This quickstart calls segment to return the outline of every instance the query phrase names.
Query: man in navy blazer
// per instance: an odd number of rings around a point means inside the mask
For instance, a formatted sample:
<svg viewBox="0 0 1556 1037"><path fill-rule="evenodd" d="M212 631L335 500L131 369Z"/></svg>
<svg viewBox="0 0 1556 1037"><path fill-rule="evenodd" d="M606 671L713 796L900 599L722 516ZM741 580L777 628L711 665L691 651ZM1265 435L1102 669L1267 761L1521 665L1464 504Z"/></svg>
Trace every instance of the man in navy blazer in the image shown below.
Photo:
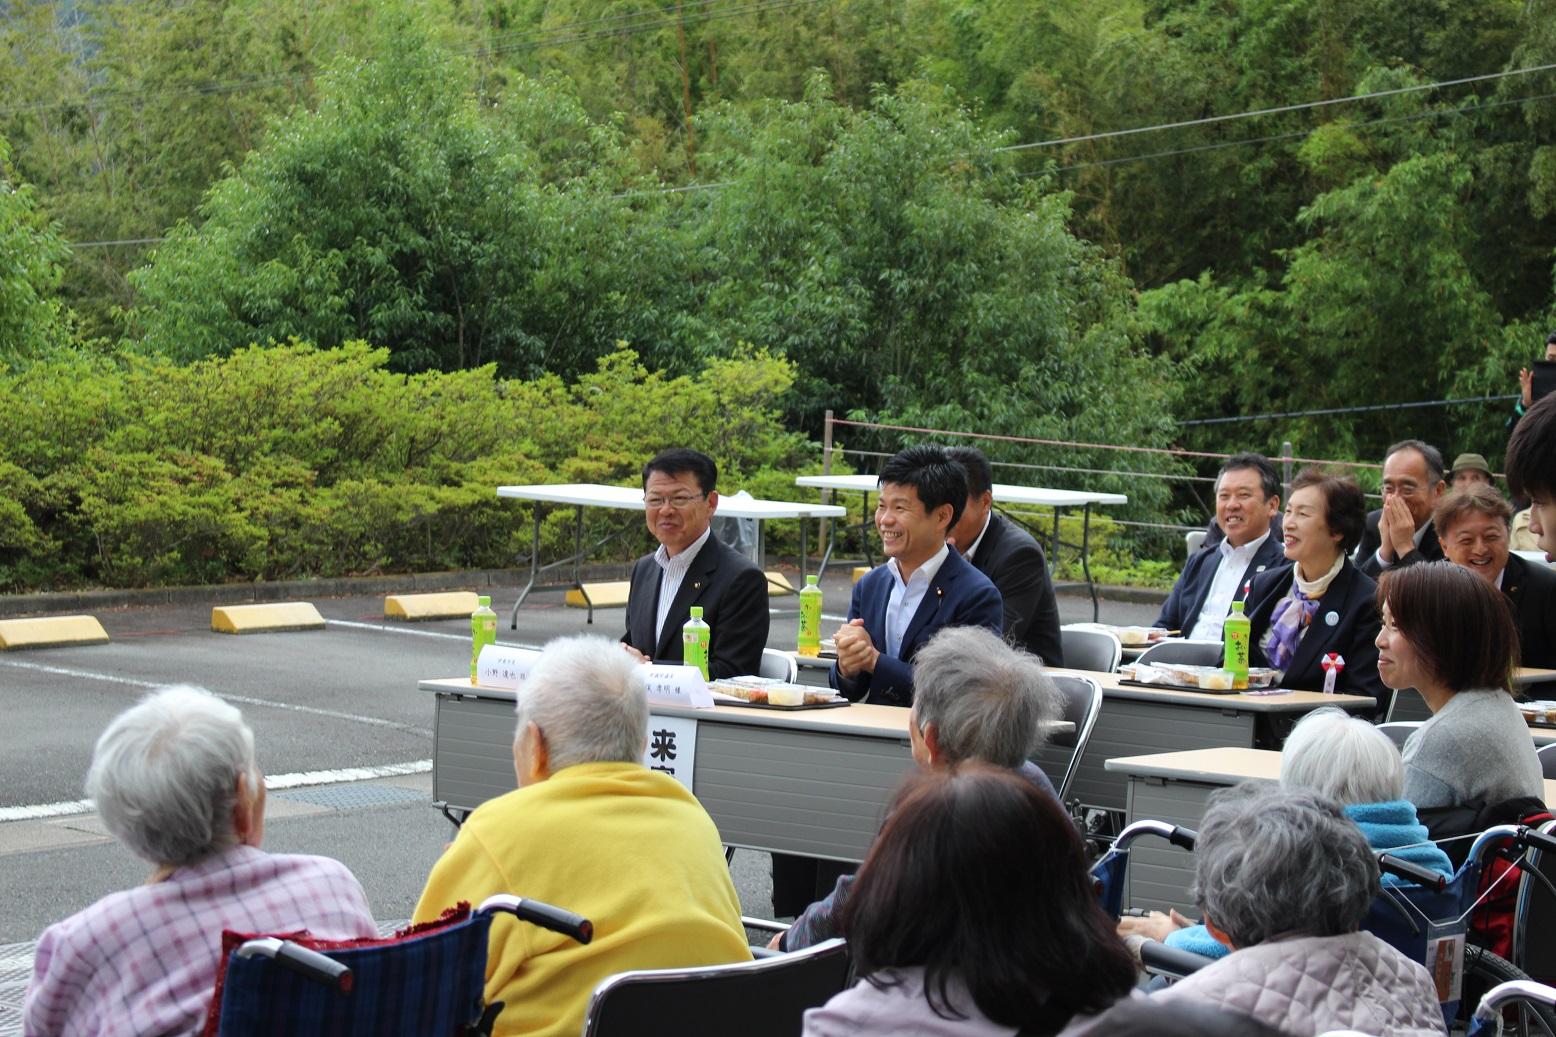
<svg viewBox="0 0 1556 1037"><path fill-rule="evenodd" d="M875 520L887 562L864 576L855 585L846 624L835 635L838 659L830 671L830 683L852 701L868 698L871 703L910 706L913 698L913 655L939 629L952 626L982 626L1000 635L1003 621L1003 601L992 583L947 544L947 535L964 508L968 491L965 470L937 446L921 445L904 449L882 467Z"/></svg>
<svg viewBox="0 0 1556 1037"><path fill-rule="evenodd" d="M1272 463L1260 454L1244 453L1232 456L1221 466L1216 483L1216 521L1225 536L1215 544L1196 552L1189 560L1157 618L1155 625L1197 640L1221 640L1223 622L1234 600L1242 600L1249 582L1258 574L1287 564L1279 537L1271 532L1281 507L1279 478Z"/></svg>

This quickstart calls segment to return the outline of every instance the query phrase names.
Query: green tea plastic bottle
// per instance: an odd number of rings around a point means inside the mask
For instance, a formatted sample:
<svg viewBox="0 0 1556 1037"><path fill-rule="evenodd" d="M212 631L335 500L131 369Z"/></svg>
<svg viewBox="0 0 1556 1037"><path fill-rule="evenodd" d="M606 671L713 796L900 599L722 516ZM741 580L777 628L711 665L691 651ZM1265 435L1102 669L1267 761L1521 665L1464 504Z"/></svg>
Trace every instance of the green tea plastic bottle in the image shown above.
<svg viewBox="0 0 1556 1037"><path fill-rule="evenodd" d="M1223 622L1224 652L1224 668L1232 672L1234 689L1243 690L1248 688L1251 632L1251 622L1244 612L1244 602L1239 600L1232 603L1232 611Z"/></svg>
<svg viewBox="0 0 1556 1037"><path fill-rule="evenodd" d="M470 670L470 680L473 685L477 683L477 669L480 654L482 647L496 643L496 634L497 616L490 606L490 596L479 596L478 607L471 615L472 646Z"/></svg>
<svg viewBox="0 0 1556 1037"><path fill-rule="evenodd" d="M704 679L709 680L709 670L708 665L711 628L702 618L703 610L702 606L691 606L689 610L691 618L684 624L682 632L683 648L683 663L698 667Z"/></svg>
<svg viewBox="0 0 1556 1037"><path fill-rule="evenodd" d="M820 633L823 593L819 587L817 575L806 575L806 586L799 592L799 625L797 645L797 655L816 658L820 652Z"/></svg>

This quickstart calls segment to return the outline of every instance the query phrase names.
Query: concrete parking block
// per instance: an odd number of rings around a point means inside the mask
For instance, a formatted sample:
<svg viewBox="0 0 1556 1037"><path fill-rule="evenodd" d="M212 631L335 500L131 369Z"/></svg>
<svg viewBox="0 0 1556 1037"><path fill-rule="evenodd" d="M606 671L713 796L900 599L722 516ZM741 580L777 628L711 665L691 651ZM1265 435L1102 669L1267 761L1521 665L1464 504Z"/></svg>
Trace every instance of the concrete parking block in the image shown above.
<svg viewBox="0 0 1556 1037"><path fill-rule="evenodd" d="M587 602L578 588L569 589L566 593L564 600L566 606L576 608L592 607L596 609L618 607L625 607L630 589L630 580L586 583L583 586L588 596Z"/></svg>
<svg viewBox="0 0 1556 1037"><path fill-rule="evenodd" d="M478 606L478 594L470 591L452 591L439 593L393 594L384 598L384 618L408 621L436 620L469 617Z"/></svg>
<svg viewBox="0 0 1556 1037"><path fill-rule="evenodd" d="M110 638L96 617L83 615L0 620L0 651L73 646L107 643Z"/></svg>
<svg viewBox="0 0 1556 1037"><path fill-rule="evenodd" d="M276 603L224 606L213 607L211 623L214 632L231 634L242 634L325 629L325 620L313 604L306 602L283 602Z"/></svg>

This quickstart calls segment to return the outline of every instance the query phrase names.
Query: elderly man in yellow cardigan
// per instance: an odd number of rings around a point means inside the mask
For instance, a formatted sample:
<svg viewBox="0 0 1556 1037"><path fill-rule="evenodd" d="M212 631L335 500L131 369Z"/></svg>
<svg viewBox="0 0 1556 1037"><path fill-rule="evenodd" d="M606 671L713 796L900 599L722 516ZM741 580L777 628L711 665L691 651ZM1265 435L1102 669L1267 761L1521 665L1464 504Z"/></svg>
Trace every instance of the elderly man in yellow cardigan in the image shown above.
<svg viewBox="0 0 1556 1037"><path fill-rule="evenodd" d="M518 788L475 809L433 869L413 916L416 922L432 920L460 900L476 904L491 894L508 893L552 903L592 920L595 938L587 946L500 914L492 925L484 994L505 1003L494 1032L499 1035L568 1035L580 1034L590 992L605 977L631 969L680 967L744 961L751 957L717 829L696 799L673 778L642 766L649 718L641 666L604 638L574 637L551 642L519 691L514 756Z"/></svg>

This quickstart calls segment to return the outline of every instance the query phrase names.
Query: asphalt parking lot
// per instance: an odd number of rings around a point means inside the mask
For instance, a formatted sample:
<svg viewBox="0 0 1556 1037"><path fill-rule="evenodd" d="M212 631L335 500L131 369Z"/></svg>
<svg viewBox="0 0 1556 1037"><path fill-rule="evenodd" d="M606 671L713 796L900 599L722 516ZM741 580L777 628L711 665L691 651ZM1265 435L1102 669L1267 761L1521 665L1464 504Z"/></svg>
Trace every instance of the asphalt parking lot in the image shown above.
<svg viewBox="0 0 1556 1037"><path fill-rule="evenodd" d="M0 653L0 883L7 910L0 914L0 945L31 942L44 927L113 891L142 881L148 869L110 839L82 800L82 782L97 735L114 715L154 688L181 682L205 687L238 705L254 730L261 764L273 785L267 808L266 849L335 855L360 877L380 921L408 918L431 865L454 829L431 805L431 696L415 687L420 678L460 675L468 669L468 620L396 624L384 621L382 594L313 600L328 622L323 631L232 636L210 632L210 605L132 607L95 611L112 640L107 645ZM592 628L581 610L563 607L559 590L533 594L521 612L517 631L509 631L505 618L518 592L496 592L500 643L538 646L557 636L583 632L618 638L625 616L622 609L597 610ZM768 915L771 909L766 855L743 850L734 860L736 882L747 914ZM774 600L770 645L791 646L797 630L793 598ZM1157 606L1103 602L1104 622L1150 623ZM846 611L849 577L834 571L824 583L828 616ZM1064 621L1091 619L1089 599L1060 595ZM11 1031L0 1003L0 1035Z"/></svg>

